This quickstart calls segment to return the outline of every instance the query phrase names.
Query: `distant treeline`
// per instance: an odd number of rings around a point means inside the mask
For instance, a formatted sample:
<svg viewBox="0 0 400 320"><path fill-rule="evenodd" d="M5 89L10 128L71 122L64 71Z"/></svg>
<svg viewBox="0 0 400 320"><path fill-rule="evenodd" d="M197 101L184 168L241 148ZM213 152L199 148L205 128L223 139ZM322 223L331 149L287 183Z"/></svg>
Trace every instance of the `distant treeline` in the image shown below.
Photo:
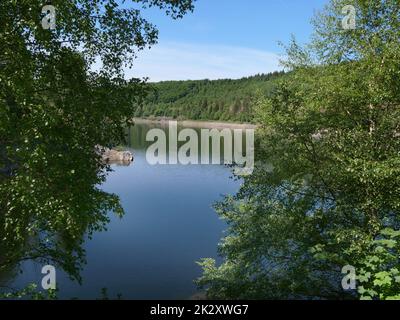
<svg viewBox="0 0 400 320"><path fill-rule="evenodd" d="M152 118L164 117L177 119L238 121L243 122L251 122L253 117L253 107L258 93L268 96L271 92L277 79L283 76L285 72L275 72L267 74L260 74L253 76L236 80L227 79L221 80L169 81L150 84L151 90L143 107L137 109L135 117Z"/></svg>

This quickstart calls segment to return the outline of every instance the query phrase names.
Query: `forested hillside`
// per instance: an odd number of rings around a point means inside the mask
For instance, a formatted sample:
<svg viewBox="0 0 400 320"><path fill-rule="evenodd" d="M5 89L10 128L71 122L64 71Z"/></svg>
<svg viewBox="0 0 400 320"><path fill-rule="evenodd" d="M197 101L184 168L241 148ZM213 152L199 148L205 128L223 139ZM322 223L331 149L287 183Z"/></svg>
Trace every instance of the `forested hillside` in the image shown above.
<svg viewBox="0 0 400 320"><path fill-rule="evenodd" d="M136 111L136 117L169 117L178 119L211 120L237 121L246 122L252 121L253 115L252 108L258 92L266 95L270 94L277 79L283 76L285 72L276 72L268 74L262 74L237 80L226 79L222 80L170 81L150 84L151 91L146 100L144 106Z"/></svg>

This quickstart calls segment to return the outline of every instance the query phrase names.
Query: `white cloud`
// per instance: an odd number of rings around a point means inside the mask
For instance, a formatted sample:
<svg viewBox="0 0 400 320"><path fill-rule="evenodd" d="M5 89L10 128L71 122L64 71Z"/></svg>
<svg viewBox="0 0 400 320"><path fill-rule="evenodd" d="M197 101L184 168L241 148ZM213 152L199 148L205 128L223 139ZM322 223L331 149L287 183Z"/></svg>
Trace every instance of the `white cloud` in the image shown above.
<svg viewBox="0 0 400 320"><path fill-rule="evenodd" d="M230 78L235 79L260 73L266 73L280 70L279 63L279 58L276 54L264 51L246 48L231 46L190 44L180 43L169 42L165 43L161 43L148 50L141 52L136 60L132 69L126 69L126 78L134 78L149 77L152 82L167 80L212 79Z"/></svg>

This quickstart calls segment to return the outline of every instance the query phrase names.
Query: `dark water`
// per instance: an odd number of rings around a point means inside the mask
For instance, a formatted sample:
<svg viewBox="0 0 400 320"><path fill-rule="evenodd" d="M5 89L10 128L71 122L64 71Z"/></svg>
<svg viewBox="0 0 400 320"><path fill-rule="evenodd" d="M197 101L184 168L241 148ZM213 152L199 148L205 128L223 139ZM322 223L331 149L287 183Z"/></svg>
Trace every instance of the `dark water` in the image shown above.
<svg viewBox="0 0 400 320"><path fill-rule="evenodd" d="M106 191L119 195L126 213L122 220L110 213L111 222L108 226L108 231L94 234L93 240L86 240L87 264L82 273L83 283L80 285L72 281L61 271L57 269L57 283L60 298L100 298L101 288L107 288L109 296L113 298L120 294L126 299L187 299L198 292L193 282L202 272L196 262L205 257L217 257L217 245L223 234L225 227L224 222L220 220L212 207L213 203L221 199L223 194L233 194L239 189L239 182L232 180L230 169L223 166L213 165L164 165L150 166L145 159L145 140L146 132L155 125L136 125L130 132L128 141L135 157L134 163L127 167L121 166L113 166L114 172L110 173L106 183L101 187ZM9 282L9 286L20 289L29 283L35 282L40 287L42 277L41 272L42 265L27 261L23 266L23 273Z"/></svg>

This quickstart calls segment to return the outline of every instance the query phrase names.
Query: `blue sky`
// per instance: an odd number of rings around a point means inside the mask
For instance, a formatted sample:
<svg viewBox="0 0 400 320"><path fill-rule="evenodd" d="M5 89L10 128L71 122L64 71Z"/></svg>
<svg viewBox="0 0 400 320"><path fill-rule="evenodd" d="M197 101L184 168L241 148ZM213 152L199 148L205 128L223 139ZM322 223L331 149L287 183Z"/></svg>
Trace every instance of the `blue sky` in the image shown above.
<svg viewBox="0 0 400 320"><path fill-rule="evenodd" d="M158 45L149 50L141 52L133 69L126 71L127 77L149 77L151 81L198 79L238 78L259 73L265 73L281 69L278 60L283 51L278 42L287 43L293 33L300 42L307 42L312 32L310 20L316 10L322 9L327 0L196 0L194 12L187 15L182 19L176 20L171 19L158 9L149 9L144 12L144 16L157 26L160 32Z"/></svg>

